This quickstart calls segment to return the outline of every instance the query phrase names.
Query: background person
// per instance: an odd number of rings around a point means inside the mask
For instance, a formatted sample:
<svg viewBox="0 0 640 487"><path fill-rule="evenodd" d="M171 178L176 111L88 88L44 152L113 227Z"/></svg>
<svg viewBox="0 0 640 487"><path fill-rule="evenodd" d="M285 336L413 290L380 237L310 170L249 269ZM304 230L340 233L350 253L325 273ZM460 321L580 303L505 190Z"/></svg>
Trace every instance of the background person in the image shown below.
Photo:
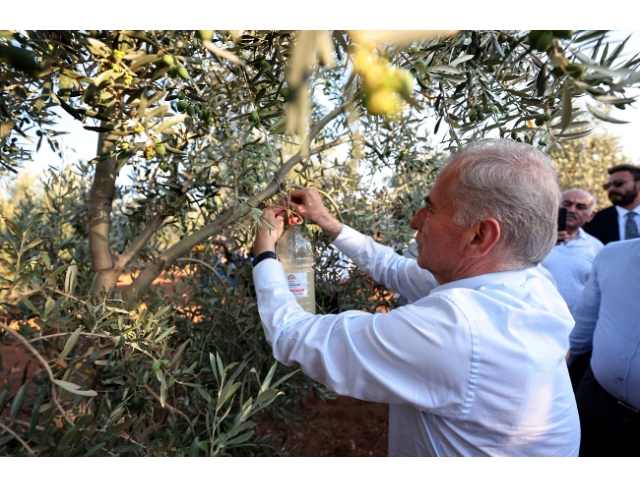
<svg viewBox="0 0 640 487"><path fill-rule="evenodd" d="M601 250L594 260L592 273L576 306L574 313L576 324L570 336L572 354L582 354L593 349L590 365L581 381L576 394L582 433L580 456L640 456L640 364L640 238L612 243Z"/></svg>
<svg viewBox="0 0 640 487"><path fill-rule="evenodd" d="M599 240L585 232L581 227L594 217L596 201L594 196L584 190L576 189L562 191L561 205L567 209L566 231L558 232L558 242L553 248L542 264L553 276L557 289L566 302L571 312L590 275L593 260L603 245Z"/></svg>
<svg viewBox="0 0 640 487"><path fill-rule="evenodd" d="M264 332L277 360L288 365L298 364L304 373L338 393L364 400L389 404L389 454L393 456L576 456L579 443L579 421L565 362L573 320L563 300L549 280L533 269L547 254L556 241L559 192L550 159L532 146L508 140L495 140L473 144L452 155L410 225L417 232L418 260L407 259L343 224L328 212L315 189L292 191L290 198L291 209L318 225L334 239L333 244L373 278L406 297L412 303L379 315L353 310L334 315L314 315L304 312L288 289L282 265L275 258L275 243L284 230L285 209L268 207L263 214L276 229L273 233L264 224L256 236L254 278Z"/></svg>
<svg viewBox="0 0 640 487"><path fill-rule="evenodd" d="M607 170L609 175L608 182L604 185L609 199L615 205L599 211L590 222L586 223L583 228L586 232L600 240L605 245L610 242L629 239L638 237L640 225L640 167L627 164L613 166Z"/></svg>

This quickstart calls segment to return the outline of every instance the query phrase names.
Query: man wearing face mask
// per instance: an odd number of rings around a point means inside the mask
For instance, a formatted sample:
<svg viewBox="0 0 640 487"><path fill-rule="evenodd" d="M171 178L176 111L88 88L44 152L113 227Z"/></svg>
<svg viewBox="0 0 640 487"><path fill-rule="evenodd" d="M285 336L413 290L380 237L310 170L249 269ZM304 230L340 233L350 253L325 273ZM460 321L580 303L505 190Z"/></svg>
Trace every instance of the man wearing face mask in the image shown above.
<svg viewBox="0 0 640 487"><path fill-rule="evenodd" d="M558 290L566 302L569 310L573 312L573 308L588 279L594 258L603 245L599 240L585 232L581 227L594 217L596 200L590 193L580 189L572 189L562 192L561 206L567 208L566 231L558 231L558 242L541 264L552 274Z"/></svg>
<svg viewBox="0 0 640 487"><path fill-rule="evenodd" d="M627 164L612 167L608 169L608 182L603 186L607 191L609 200L615 205L597 212L591 221L585 224L583 228L586 232L600 240L605 245L610 242L635 238L639 237L640 231L640 167Z"/></svg>

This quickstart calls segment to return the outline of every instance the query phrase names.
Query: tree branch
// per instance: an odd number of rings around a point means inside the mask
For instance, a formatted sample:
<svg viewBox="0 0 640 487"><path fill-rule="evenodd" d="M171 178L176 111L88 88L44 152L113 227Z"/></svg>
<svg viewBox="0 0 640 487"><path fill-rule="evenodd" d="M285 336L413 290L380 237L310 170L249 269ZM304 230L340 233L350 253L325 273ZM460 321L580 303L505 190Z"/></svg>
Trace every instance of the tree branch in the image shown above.
<svg viewBox="0 0 640 487"><path fill-rule="evenodd" d="M390 167L391 167L391 165L385 156L374 144L370 142L365 140L364 143L367 147L371 148L378 156L385 166Z"/></svg>
<svg viewBox="0 0 640 487"><path fill-rule="evenodd" d="M146 244L167 218L167 215L157 215L151 221L131 244L127 250L120 255L118 261L115 266L121 273L128 264L132 262Z"/></svg>
<svg viewBox="0 0 640 487"><path fill-rule="evenodd" d="M148 288L155 278L165 269L172 265L175 260L192 248L205 240L212 235L219 233L222 229L238 220L249 212L251 207L256 207L283 189L283 182L288 172L300 162L314 154L321 152L344 142L349 139L340 139L309 150L311 142L326 125L344 111L346 104L344 104L334 110L314 125L303 142L300 151L284 163L275 174L273 179L264 190L248 199L245 205L237 205L227 210L215 220L192 234L187 236L172 246L151 262L123 292L122 297L125 303L125 307L132 308L143 290ZM302 156L306 153L306 157Z"/></svg>

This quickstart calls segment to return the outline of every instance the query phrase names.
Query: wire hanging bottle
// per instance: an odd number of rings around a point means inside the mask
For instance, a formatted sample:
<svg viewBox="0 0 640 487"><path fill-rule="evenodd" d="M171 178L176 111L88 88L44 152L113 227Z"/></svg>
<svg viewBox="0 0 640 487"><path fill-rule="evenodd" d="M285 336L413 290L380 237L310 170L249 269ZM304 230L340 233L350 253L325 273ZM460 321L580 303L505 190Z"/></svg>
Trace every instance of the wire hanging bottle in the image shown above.
<svg viewBox="0 0 640 487"><path fill-rule="evenodd" d="M314 279L314 267L313 249L310 241L303 235L299 225L291 224L278 241L276 248L276 253L284 268L289 288L300 306L306 311L316 315Z"/></svg>

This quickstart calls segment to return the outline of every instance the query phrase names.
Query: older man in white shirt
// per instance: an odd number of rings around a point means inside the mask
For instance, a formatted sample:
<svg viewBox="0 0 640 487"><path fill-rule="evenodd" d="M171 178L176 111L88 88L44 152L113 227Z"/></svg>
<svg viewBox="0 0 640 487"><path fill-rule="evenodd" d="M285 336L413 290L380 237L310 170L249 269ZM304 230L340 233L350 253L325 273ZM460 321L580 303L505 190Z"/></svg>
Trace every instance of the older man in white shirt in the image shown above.
<svg viewBox="0 0 640 487"><path fill-rule="evenodd" d="M558 241L542 264L552 275L558 290L571 311L584 287L590 274L593 260L603 245L598 239L586 233L581 227L593 218L595 211L596 200L594 196L582 189L571 189L562 192L561 206L567 209L566 231L558 232L559 236Z"/></svg>
<svg viewBox="0 0 640 487"><path fill-rule="evenodd" d="M555 245L559 190L549 159L531 146L504 139L473 144L453 154L410 224L417 231L418 259L406 259L332 217L314 190L294 190L289 197L291 209L314 222L334 238L333 244L375 279L407 298L410 304L379 315L353 310L334 315L313 315L302 310L288 289L283 268L274 253L276 242L283 231L286 212L283 208L267 208L263 215L276 229L271 233L264 224L256 237L254 279L264 331L277 360L288 365L298 364L305 373L337 393L365 400L390 404L389 456L577 456L580 441L579 420L565 361L573 321L565 303L551 282L534 269Z"/></svg>

